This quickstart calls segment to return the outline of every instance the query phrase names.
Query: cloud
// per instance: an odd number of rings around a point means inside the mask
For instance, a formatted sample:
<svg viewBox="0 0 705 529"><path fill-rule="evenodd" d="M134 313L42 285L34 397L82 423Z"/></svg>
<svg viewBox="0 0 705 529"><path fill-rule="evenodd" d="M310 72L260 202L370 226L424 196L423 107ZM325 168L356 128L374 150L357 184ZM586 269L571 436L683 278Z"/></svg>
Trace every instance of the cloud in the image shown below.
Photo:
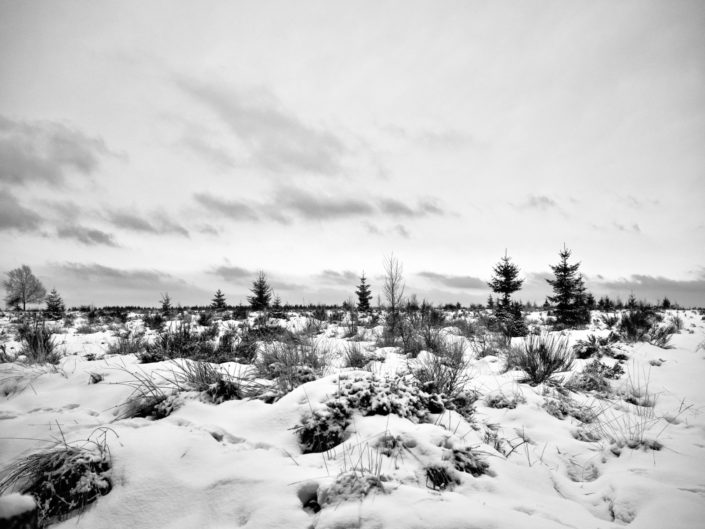
<svg viewBox="0 0 705 529"><path fill-rule="evenodd" d="M521 207L531 209L536 209L544 211L554 208L558 208L558 204L552 199L546 196L542 195L530 195L527 200Z"/></svg>
<svg viewBox="0 0 705 529"><path fill-rule="evenodd" d="M615 222L613 222L613 225L618 231L632 233L641 233L641 230L638 224L635 223L628 226Z"/></svg>
<svg viewBox="0 0 705 529"><path fill-rule="evenodd" d="M209 273L220 276L224 280L229 282L240 283L247 279L251 279L255 277L256 273L237 266L224 265L212 269Z"/></svg>
<svg viewBox="0 0 705 529"><path fill-rule="evenodd" d="M478 142L470 135L461 131L454 129L442 129L438 130L424 129L414 130L394 125L388 125L381 128L385 131L395 137L414 142L422 146L434 148L454 149L470 145L477 146Z"/></svg>
<svg viewBox="0 0 705 529"><path fill-rule="evenodd" d="M205 193L196 193L193 198L201 205L207 209L221 214L233 220L240 221L242 220L255 221L259 220L259 216L252 206L243 201L235 200L227 200L215 197Z"/></svg>
<svg viewBox="0 0 705 529"><path fill-rule="evenodd" d="M5 231L14 230L24 233L38 231L41 223L42 219L37 213L21 205L13 194L6 190L0 190L0 231Z"/></svg>
<svg viewBox="0 0 705 529"><path fill-rule="evenodd" d="M345 271L341 272L330 270L325 270L316 276L316 279L328 283L342 285L348 285L352 283L356 283L359 279L358 275L351 271Z"/></svg>
<svg viewBox="0 0 705 529"><path fill-rule="evenodd" d="M161 293L168 292L175 305L185 298L189 300L189 304L209 303L213 293L193 285L178 277L156 269L122 269L94 263L62 262L49 264L46 270L46 275L51 277L57 288L62 294L66 293L67 303L80 304L100 302L109 305L135 305L154 306L158 304Z"/></svg>
<svg viewBox="0 0 705 529"><path fill-rule="evenodd" d="M115 268L93 263L94 264L87 264L72 262L66 262L54 266L64 273L87 282L95 282L100 283L109 282L123 286L140 287L146 286L150 287L154 286L165 285L186 284L186 282L167 273L156 270L142 269L136 269L128 270Z"/></svg>
<svg viewBox="0 0 705 529"><path fill-rule="evenodd" d="M262 88L248 91L229 89L183 79L176 81L182 90L208 107L230 130L249 151L252 163L275 172L288 172L292 171L330 175L338 174L341 170L342 156L347 152L343 142L331 132L306 124L298 117L284 108L271 92ZM212 158L212 151L208 156Z"/></svg>
<svg viewBox="0 0 705 529"><path fill-rule="evenodd" d="M173 233L188 237L189 233L184 227L172 221L163 213L153 214L154 220L150 222L146 218L130 212L117 210L107 212L107 219L113 226L127 230L155 234L164 234Z"/></svg>
<svg viewBox="0 0 705 529"><path fill-rule="evenodd" d="M112 234L107 233L97 229L88 228L76 225L68 225L57 228L57 237L64 239L73 239L88 246L103 245L114 247L118 246L115 242Z"/></svg>
<svg viewBox="0 0 705 529"><path fill-rule="evenodd" d="M274 291L280 290L283 291L305 291L309 288L305 285L276 280L273 280L269 282Z"/></svg>
<svg viewBox="0 0 705 529"><path fill-rule="evenodd" d="M465 289L487 289L488 287L486 282L478 278L471 276L460 276L448 275L425 271L416 274L419 276L427 279L433 282L441 284L447 287Z"/></svg>
<svg viewBox="0 0 705 529"><path fill-rule="evenodd" d="M372 235L382 235L382 231L380 230L378 226L375 225L368 221L364 221L363 225L368 233Z"/></svg>
<svg viewBox="0 0 705 529"><path fill-rule="evenodd" d="M416 207L412 208L395 199L381 199L377 203L361 198L340 198L324 193L313 193L299 188L289 187L279 187L268 201L262 202L247 200L231 200L213 196L207 193L197 193L193 195L196 202L205 209L236 221L273 221L284 224L290 224L293 218L308 220L331 220L360 217L380 216L414 218L424 217L428 215L444 215L443 211L431 200L419 201ZM402 225L397 225L394 229L399 235L408 236L408 231Z"/></svg>
<svg viewBox="0 0 705 529"><path fill-rule="evenodd" d="M401 217L416 218L431 215L443 215L444 213L432 200L419 201L415 209L396 199L383 199L378 202L379 210L384 214L393 217Z"/></svg>
<svg viewBox="0 0 705 529"><path fill-rule="evenodd" d="M93 174L99 166L102 157L112 154L108 149L102 139L88 136L79 131L59 123L48 121L36 121L32 122L16 121L0 116L0 182L10 185L23 186L33 181L57 187L64 185L67 177L79 174L84 176Z"/></svg>
<svg viewBox="0 0 705 529"><path fill-rule="evenodd" d="M201 137L196 136L192 134L187 134L182 138L181 143L193 152L205 159L212 165L218 169L223 170L236 167L238 164L235 158L224 148L216 146L209 142L204 141Z"/></svg>
<svg viewBox="0 0 705 529"><path fill-rule="evenodd" d="M705 276L701 275L692 280L676 280L660 276L635 274L628 277L610 281L602 281L597 284L602 288L612 292L617 295L625 295L631 292L638 298L642 298L654 301L668 295L674 301L690 304L703 304L705 300Z"/></svg>
<svg viewBox="0 0 705 529"><path fill-rule="evenodd" d="M406 227L401 224L397 224L393 229L396 234L404 238L410 238L410 234Z"/></svg>
<svg viewBox="0 0 705 529"><path fill-rule="evenodd" d="M299 189L289 188L282 188L276 192L273 206L306 219L318 220L364 216L375 213L375 209L367 202L363 200L350 198L339 198L323 195L316 195Z"/></svg>

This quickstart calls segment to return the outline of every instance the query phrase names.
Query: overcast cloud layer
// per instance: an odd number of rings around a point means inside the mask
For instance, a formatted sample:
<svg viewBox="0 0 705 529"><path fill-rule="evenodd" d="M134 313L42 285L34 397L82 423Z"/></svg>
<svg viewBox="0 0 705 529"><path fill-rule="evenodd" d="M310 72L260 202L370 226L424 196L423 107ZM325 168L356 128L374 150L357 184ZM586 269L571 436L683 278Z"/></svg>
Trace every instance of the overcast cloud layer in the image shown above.
<svg viewBox="0 0 705 529"><path fill-rule="evenodd" d="M492 268L507 249L527 280L519 298L542 302L548 290L545 280L564 243L571 249L595 294L654 299L666 296L688 305L705 305L705 6L699 1L336 2L139 1L0 2L0 263L0 272L28 263L49 288L56 287L69 304L156 304L164 291L182 304L205 304L219 287L232 303L245 302L249 286L260 269L269 275L283 301L340 303L352 295L363 270L378 296L384 257L394 252L404 265L408 291L436 302L485 302Z"/></svg>

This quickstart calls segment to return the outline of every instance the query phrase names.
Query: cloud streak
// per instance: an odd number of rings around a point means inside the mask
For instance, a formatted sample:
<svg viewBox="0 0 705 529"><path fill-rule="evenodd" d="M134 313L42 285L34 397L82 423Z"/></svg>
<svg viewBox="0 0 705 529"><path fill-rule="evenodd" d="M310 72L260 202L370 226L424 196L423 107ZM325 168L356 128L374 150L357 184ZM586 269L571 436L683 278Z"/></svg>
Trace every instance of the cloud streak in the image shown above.
<svg viewBox="0 0 705 529"><path fill-rule="evenodd" d="M75 225L68 225L57 228L57 236L62 239L70 239L75 240L87 246L103 246L118 247L112 234L107 233L102 230Z"/></svg>
<svg viewBox="0 0 705 529"><path fill-rule="evenodd" d="M251 90L235 90L185 79L177 79L176 84L186 93L210 109L229 129L249 152L252 163L260 167L279 173L291 171L324 175L335 175L340 173L342 161L346 148L341 140L331 132L308 124L291 112L284 108L274 95L265 89ZM217 153L220 161L229 160L229 153ZM213 160L213 151L206 153Z"/></svg>
<svg viewBox="0 0 705 529"><path fill-rule="evenodd" d="M162 213L157 213L152 215L152 219L148 220L144 217L134 213L122 210L115 210L107 212L106 218L114 227L130 231L146 233L158 235L171 233L189 237L189 232L184 227L174 222Z"/></svg>
<svg viewBox="0 0 705 529"><path fill-rule="evenodd" d="M471 276L463 276L447 275L428 271L424 271L417 274L419 276L447 287L462 289L488 289L487 283L479 278Z"/></svg>
<svg viewBox="0 0 705 529"><path fill-rule="evenodd" d="M377 216L382 217L416 219L431 216L444 216L445 212L432 200L420 200L413 208L395 199L367 200L363 198L346 197L342 198L322 193L314 193L294 187L281 187L276 190L271 198L265 202L258 202L242 199L228 199L214 196L208 193L194 193L193 198L198 205L208 211L217 213L234 221L273 221L289 225L294 218L306 220L331 220ZM397 224L394 229L399 235L408 236L408 231L403 225Z"/></svg>
<svg viewBox="0 0 705 529"><path fill-rule="evenodd" d="M15 121L0 115L0 182L14 186L24 186L30 183L40 183L62 188L69 176L79 175L84 176L92 175L98 168L103 157L111 154L102 139L88 136L81 132L62 124L50 121L37 121L31 122Z"/></svg>
<svg viewBox="0 0 705 529"><path fill-rule="evenodd" d="M35 212L21 205L15 196L7 190L0 190L0 231L16 231L22 233L38 232L43 219Z"/></svg>

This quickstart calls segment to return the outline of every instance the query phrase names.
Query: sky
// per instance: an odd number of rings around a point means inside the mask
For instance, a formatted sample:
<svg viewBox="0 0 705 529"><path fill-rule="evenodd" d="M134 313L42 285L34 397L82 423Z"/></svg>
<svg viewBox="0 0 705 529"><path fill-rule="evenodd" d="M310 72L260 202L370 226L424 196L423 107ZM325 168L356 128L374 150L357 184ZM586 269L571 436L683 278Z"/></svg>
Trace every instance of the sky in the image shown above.
<svg viewBox="0 0 705 529"><path fill-rule="evenodd" d="M290 303L339 303L353 296L360 274L366 273L376 299L381 294L385 260L393 255L403 266L407 292L437 303L486 301L493 267L507 251L526 282L516 297L541 303L550 290L545 280L565 243L594 294L655 300L665 296L686 306L705 305L705 5L702 1L273 1L0 1L0 272L28 264L48 289L56 288L68 305L157 305L164 292L177 304L207 304L219 288L232 304L244 303L258 271L263 270L282 301Z"/></svg>

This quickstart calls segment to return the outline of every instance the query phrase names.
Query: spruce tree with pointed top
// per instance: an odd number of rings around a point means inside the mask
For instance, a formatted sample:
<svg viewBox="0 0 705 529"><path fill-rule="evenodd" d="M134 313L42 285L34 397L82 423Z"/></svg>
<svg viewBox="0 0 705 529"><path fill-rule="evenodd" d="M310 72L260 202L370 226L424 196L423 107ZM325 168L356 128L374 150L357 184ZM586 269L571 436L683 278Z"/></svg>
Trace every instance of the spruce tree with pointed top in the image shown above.
<svg viewBox="0 0 705 529"><path fill-rule="evenodd" d="M366 282L366 278L364 272L363 272L360 278L360 283L355 291L358 298L357 308L361 312L366 312L370 310L370 302L372 298L370 287Z"/></svg>
<svg viewBox="0 0 705 529"><path fill-rule="evenodd" d="M580 263L570 264L568 261L572 252L564 246L563 250L559 252L560 262L556 265L550 265L555 277L554 279L545 279L553 289L554 295L547 298L554 306L554 314L556 318L556 323L562 326L572 327L589 322L590 313L585 300L585 286L582 274L578 274Z"/></svg>
<svg viewBox="0 0 705 529"><path fill-rule="evenodd" d="M217 311L221 311L226 309L227 305L225 296L219 288L215 294L212 300L211 308Z"/></svg>
<svg viewBox="0 0 705 529"><path fill-rule="evenodd" d="M250 303L252 310L258 311L265 310L269 307L272 294L272 289L267 280L264 272L260 271L257 279L253 281L253 285L250 290L253 295L248 297L248 302Z"/></svg>
<svg viewBox="0 0 705 529"><path fill-rule="evenodd" d="M496 294L501 295L497 299L497 304L503 309L509 309L511 300L511 294L521 289L524 280L518 278L519 274L519 269L515 264L511 263L511 259L505 251L505 255L493 269L494 276L488 284Z"/></svg>
<svg viewBox="0 0 705 529"><path fill-rule="evenodd" d="M512 263L505 250L505 255L493 269L494 276L488 284L497 295L495 303L494 314L498 322L503 333L508 337L523 336L528 332L521 310L521 304L516 302L511 302L511 294L521 289L524 280L519 278L519 267Z"/></svg>
<svg viewBox="0 0 705 529"><path fill-rule="evenodd" d="M65 306L61 297L58 293L54 287L46 298L45 301L46 305L45 314L47 318L54 320L60 319L64 316L65 312Z"/></svg>

